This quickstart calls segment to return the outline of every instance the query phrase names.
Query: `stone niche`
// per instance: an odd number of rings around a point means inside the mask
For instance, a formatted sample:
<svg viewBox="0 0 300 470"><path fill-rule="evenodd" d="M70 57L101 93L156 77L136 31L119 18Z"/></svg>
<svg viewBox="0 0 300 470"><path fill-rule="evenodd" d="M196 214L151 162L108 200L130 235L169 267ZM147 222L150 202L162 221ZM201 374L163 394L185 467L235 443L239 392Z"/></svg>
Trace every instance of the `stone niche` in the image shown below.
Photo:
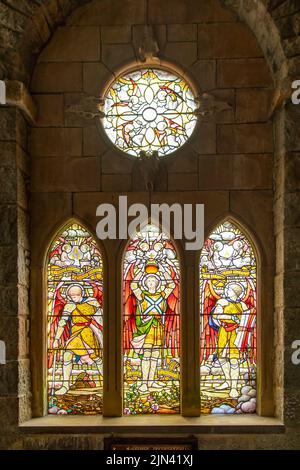
<svg viewBox="0 0 300 470"><path fill-rule="evenodd" d="M248 7L238 9L233 1L203 0L100 0L76 2L63 0L59 2L28 2L16 11L7 4L4 22L15 21L3 35L7 55L6 68L1 64L1 78L25 81L38 113L29 115L15 102L0 108L1 168L1 198L0 295L3 311L0 317L1 339L6 343L6 364L0 364L0 414L5 431L0 440L0 448L31 449L97 449L103 447L104 432L87 428L52 430L46 426L45 430L19 426L44 414L44 382L40 351L44 349L43 289L44 259L49 243L59 227L73 218L83 221L88 227L96 228L96 207L103 202L116 202L119 195L127 195L130 202L201 203L205 205L205 233L229 215L247 227L255 240L260 254L260 290L262 301L261 356L261 414L284 422L287 432L271 435L257 427L245 429L245 435L239 434L233 427L193 433L202 449L222 449L299 448L300 399L298 387L299 371L290 362L291 342L299 324L300 299L296 292L299 281L299 221L297 217L299 182L299 141L297 130L299 111L291 105L275 108L285 92L277 92L283 68L300 74L297 29L299 12L293 1L248 1ZM137 170L135 159L119 153L105 138L99 119L79 110L92 100L100 100L107 85L121 69L139 63L138 46L145 18L152 28L157 48L155 60L174 65L175 69L184 71L201 97L205 92L230 106L207 119L201 119L191 139L181 150L165 158L152 192L148 192ZM196 299L198 295L197 252L184 258L186 306L195 325L198 318ZM121 310L117 303L119 272L117 262L120 245L109 241L102 244L110 261L108 275L112 295L108 303L108 317ZM109 383L106 415L113 415L122 392ZM106 365L121 385L120 361L112 347ZM110 345L119 340L118 320L113 320ZM187 327L187 342L195 343L194 331ZM17 28L24 32L22 46L14 32ZM193 411L193 400L185 400L185 408ZM196 389L189 392L191 397L198 397ZM184 438L188 435L180 429L179 434ZM15 43L14 53L9 47Z"/></svg>

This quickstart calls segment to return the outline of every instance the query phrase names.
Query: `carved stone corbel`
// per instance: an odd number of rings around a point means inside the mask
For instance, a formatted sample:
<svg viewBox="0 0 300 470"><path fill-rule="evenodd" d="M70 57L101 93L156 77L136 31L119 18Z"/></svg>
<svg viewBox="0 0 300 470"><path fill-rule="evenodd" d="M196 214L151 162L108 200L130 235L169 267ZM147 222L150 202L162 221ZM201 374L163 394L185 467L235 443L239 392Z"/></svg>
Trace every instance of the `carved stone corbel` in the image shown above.
<svg viewBox="0 0 300 470"><path fill-rule="evenodd" d="M137 58L140 62L145 62L148 60L152 60L158 57L159 49L158 43L156 39L154 34L154 30L152 25L139 25L135 27L134 34L134 40L133 40L135 51Z"/></svg>
<svg viewBox="0 0 300 470"><path fill-rule="evenodd" d="M199 105L197 109L193 112L196 116L200 116L206 119L211 119L218 114L225 111L232 109L232 105L226 101L218 99L213 94L203 93L202 96L195 98Z"/></svg>
<svg viewBox="0 0 300 470"><path fill-rule="evenodd" d="M154 191L155 182L158 172L160 168L160 159L156 150L152 154L148 154L144 151L141 151L138 158L139 168L141 174L144 180L146 191Z"/></svg>
<svg viewBox="0 0 300 470"><path fill-rule="evenodd" d="M75 103L69 104L66 108L66 115L76 115L88 120L91 120L97 118L103 118L106 116L102 110L104 104L103 100L90 95L82 95Z"/></svg>

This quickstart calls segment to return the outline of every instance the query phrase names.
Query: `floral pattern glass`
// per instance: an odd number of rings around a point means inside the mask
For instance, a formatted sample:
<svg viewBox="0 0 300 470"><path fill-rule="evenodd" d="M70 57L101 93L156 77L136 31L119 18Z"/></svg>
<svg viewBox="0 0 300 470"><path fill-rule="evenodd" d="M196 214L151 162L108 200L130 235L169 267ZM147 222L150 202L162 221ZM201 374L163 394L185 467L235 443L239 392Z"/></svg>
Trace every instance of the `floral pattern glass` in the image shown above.
<svg viewBox="0 0 300 470"><path fill-rule="evenodd" d="M105 98L103 123L105 131L111 141L121 150L131 155L138 156L142 150L147 154L155 152L160 156L169 154L178 149L184 144L193 132L196 122L196 117L194 113L197 107L195 99L189 86L183 78L166 70L149 68L134 71L117 78L108 91Z"/></svg>

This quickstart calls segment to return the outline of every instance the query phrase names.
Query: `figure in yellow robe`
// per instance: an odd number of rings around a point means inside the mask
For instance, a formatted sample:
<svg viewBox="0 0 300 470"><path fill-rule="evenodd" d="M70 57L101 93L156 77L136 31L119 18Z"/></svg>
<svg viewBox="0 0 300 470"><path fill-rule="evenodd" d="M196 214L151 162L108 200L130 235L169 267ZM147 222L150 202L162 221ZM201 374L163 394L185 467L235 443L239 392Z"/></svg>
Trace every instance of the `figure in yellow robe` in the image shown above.
<svg viewBox="0 0 300 470"><path fill-rule="evenodd" d="M239 376L240 351L237 345L237 334L241 321L242 315L247 313L249 310L247 306L241 299L243 292L243 288L239 283L229 282L225 288L225 298L218 299L212 314L213 322L218 328L217 353L220 365L224 374L225 380L221 385L217 386L218 389L229 389L229 396L236 399L239 395L237 388Z"/></svg>
<svg viewBox="0 0 300 470"><path fill-rule="evenodd" d="M102 325L102 311L99 302L94 298L83 299L83 290L80 285L75 284L68 288L67 294L69 302L65 306L61 317L59 321L53 345L54 350L59 347L59 342L68 321L70 324L70 336L64 345L63 362L63 384L61 388L56 391L56 395L63 395L70 389L70 381L74 359L89 363L92 359L98 369L99 377L99 385L102 385L102 348L103 344Z"/></svg>
<svg viewBox="0 0 300 470"><path fill-rule="evenodd" d="M94 360L102 356L102 351L96 329L93 326L93 317L98 309L97 302L95 298L80 304L66 304L63 315L69 314L69 318L71 319L71 335L65 346L70 351L77 356L82 356L89 355L90 358Z"/></svg>

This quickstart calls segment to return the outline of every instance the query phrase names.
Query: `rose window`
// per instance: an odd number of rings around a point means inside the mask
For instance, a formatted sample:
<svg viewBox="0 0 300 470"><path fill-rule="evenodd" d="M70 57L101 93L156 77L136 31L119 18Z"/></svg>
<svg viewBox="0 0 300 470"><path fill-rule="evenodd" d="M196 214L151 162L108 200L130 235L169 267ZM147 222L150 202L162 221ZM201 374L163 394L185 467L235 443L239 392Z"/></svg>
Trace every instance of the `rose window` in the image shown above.
<svg viewBox="0 0 300 470"><path fill-rule="evenodd" d="M156 151L160 157L169 154L180 148L190 137L195 127L197 119L195 113L197 103L189 85L181 76L162 69L146 68L126 73L115 80L107 91L104 100L104 113L103 124L106 134L115 146L122 151L134 156L139 156L141 151L151 154Z"/></svg>

